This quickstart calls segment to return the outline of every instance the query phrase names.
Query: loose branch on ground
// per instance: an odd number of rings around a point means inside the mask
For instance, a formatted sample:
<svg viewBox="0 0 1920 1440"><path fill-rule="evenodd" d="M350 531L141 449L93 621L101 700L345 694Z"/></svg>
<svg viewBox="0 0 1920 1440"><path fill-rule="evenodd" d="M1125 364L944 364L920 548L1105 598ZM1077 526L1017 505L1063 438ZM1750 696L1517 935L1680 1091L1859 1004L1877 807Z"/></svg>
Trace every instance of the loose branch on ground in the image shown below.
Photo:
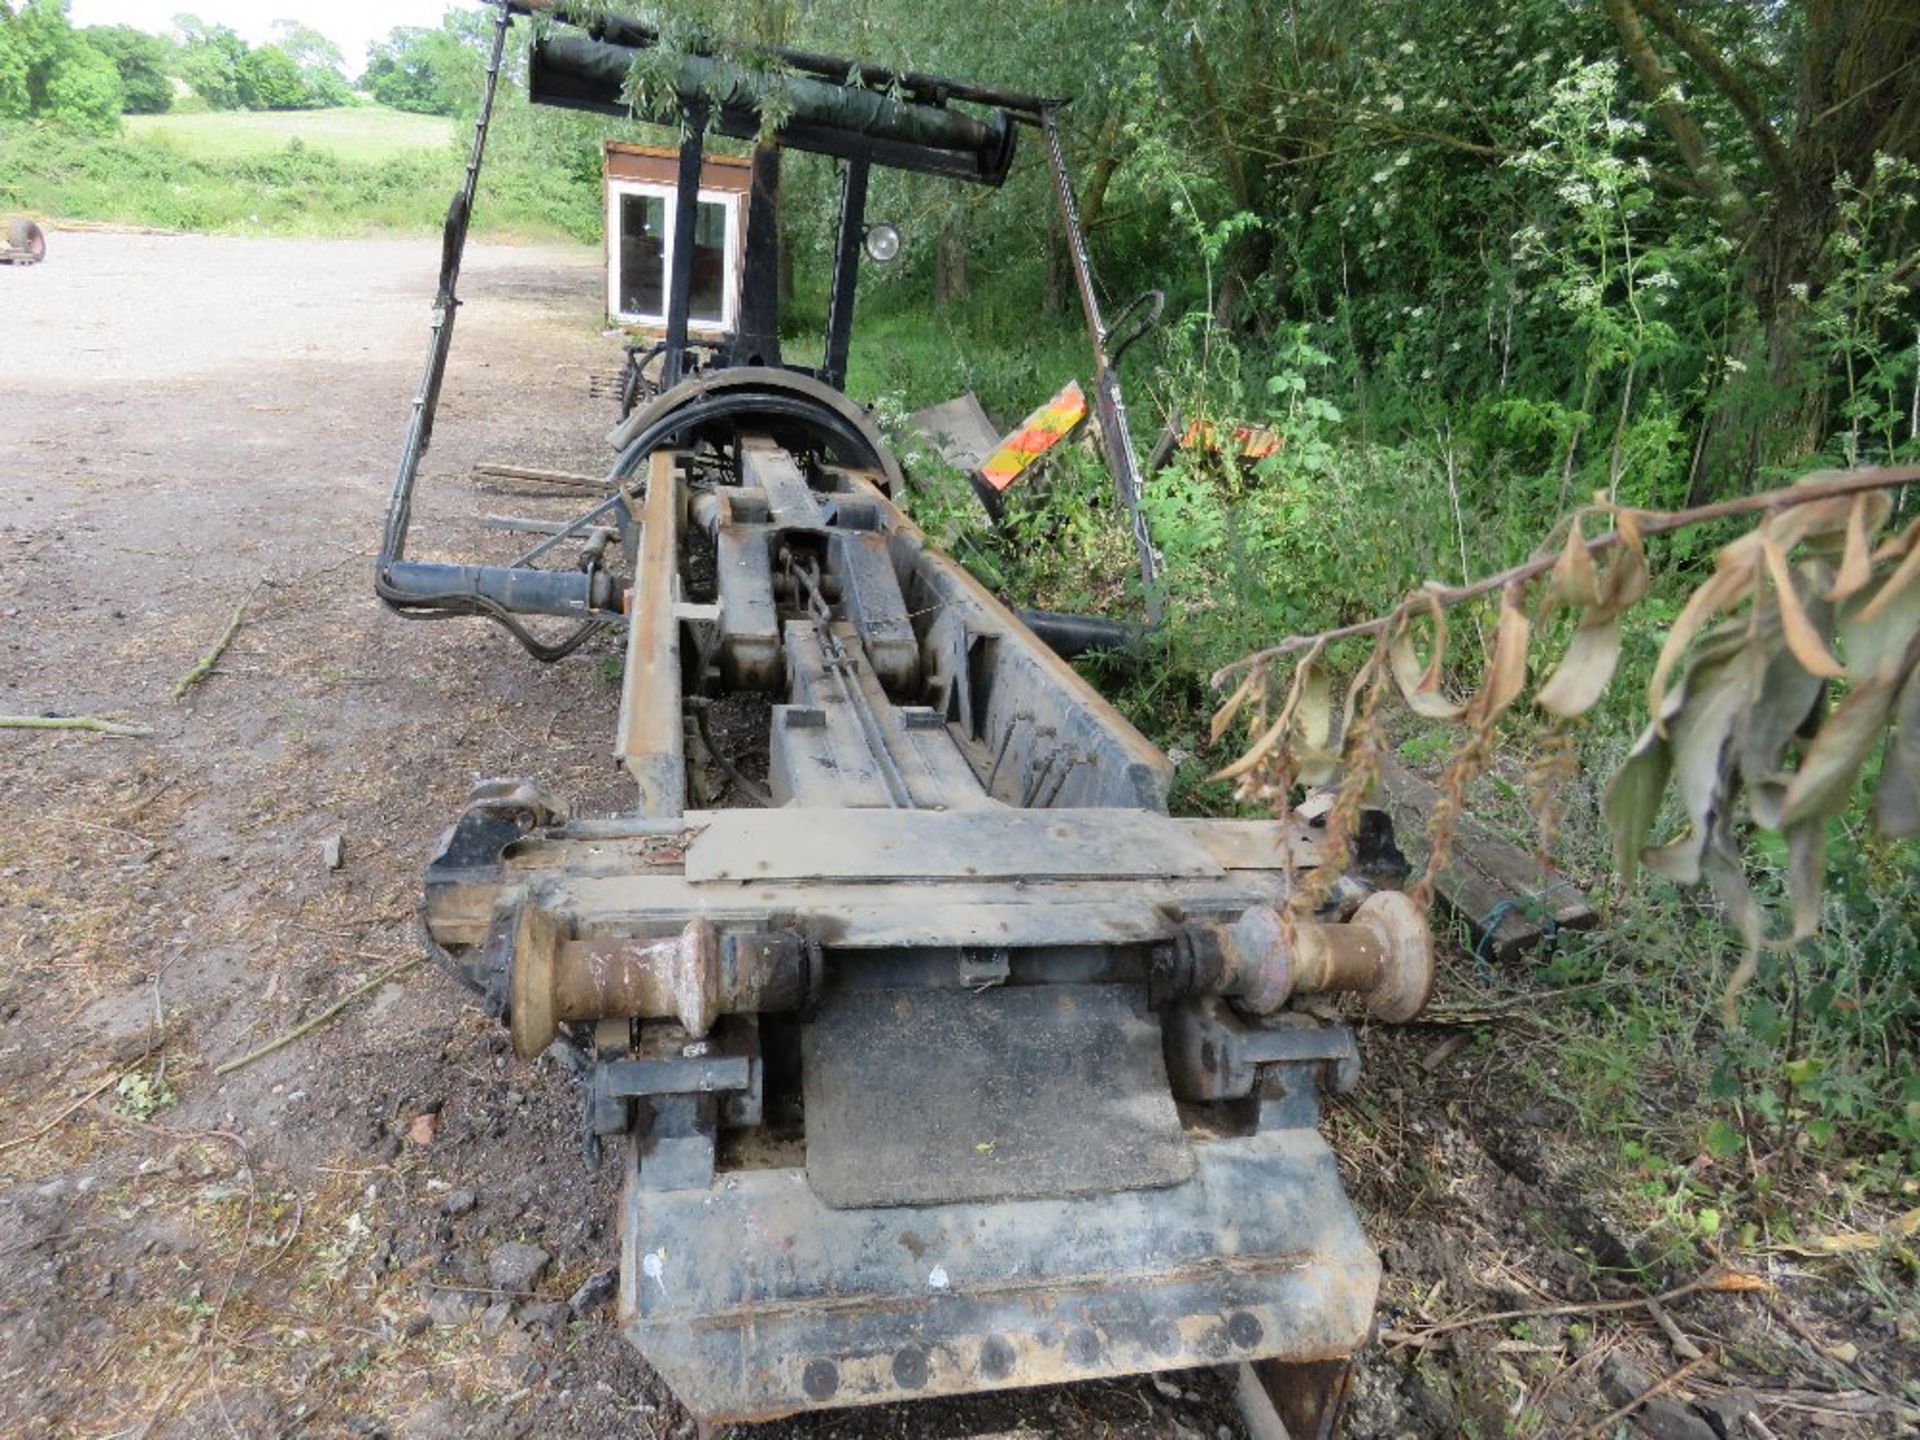
<svg viewBox="0 0 1920 1440"><path fill-rule="evenodd" d="M1648 1401L1668 1391L1711 1362L1711 1354L1703 1354L1688 1361L1676 1370L1652 1385L1602 1419L1581 1432L1577 1440L1595 1440L1610 1433L1614 1425L1627 1417Z"/></svg>
<svg viewBox="0 0 1920 1440"><path fill-rule="evenodd" d="M244 623L246 612L260 589L266 583L264 577L255 584L235 607L225 628L210 650L195 663L173 686L172 693L175 699L183 698L192 687L208 677Z"/></svg>
<svg viewBox="0 0 1920 1440"><path fill-rule="evenodd" d="M0 729L80 730L120 737L146 737L154 734L151 727L114 722L90 715L69 717L53 716L0 715Z"/></svg>
<svg viewBox="0 0 1920 1440"><path fill-rule="evenodd" d="M137 1066L109 1076L77 1099L36 1130L0 1143L0 1154L32 1143L49 1134L67 1119L90 1102L136 1071Z"/></svg>
<svg viewBox="0 0 1920 1440"><path fill-rule="evenodd" d="M1509 569L1467 584L1452 586L1435 583L1415 592L1382 616L1315 634L1294 635L1224 666L1212 675L1213 686L1220 687L1229 677L1287 655L1340 640L1387 631L1416 609L1447 608L1548 573L1560 557L1552 550ZM1876 490L1900 488L1920 482L1920 466L1874 468L1846 474L1834 480L1798 484L1735 499L1677 511L1633 511L1641 537L1660 535L1715 520L1775 509L1783 510L1832 498ZM1617 528L1585 542L1588 552L1596 554L1624 543Z"/></svg>
<svg viewBox="0 0 1920 1440"><path fill-rule="evenodd" d="M1441 1335L1469 1327L1524 1319L1547 1318L1625 1311L1646 1308L1647 1296L1620 1300L1576 1303L1502 1311L1462 1317L1409 1332L1383 1331L1382 1337L1387 1343L1425 1346ZM1664 1305L1696 1292L1709 1291L1760 1289L1765 1283L1722 1266L1716 1266L1694 1280L1651 1297L1653 1301Z"/></svg>
<svg viewBox="0 0 1920 1440"><path fill-rule="evenodd" d="M419 955L392 965L348 992L330 1005L295 1027L252 1051L214 1067L213 1076L222 1077L279 1049L330 1021L358 997L386 983L422 961L426 956Z"/></svg>

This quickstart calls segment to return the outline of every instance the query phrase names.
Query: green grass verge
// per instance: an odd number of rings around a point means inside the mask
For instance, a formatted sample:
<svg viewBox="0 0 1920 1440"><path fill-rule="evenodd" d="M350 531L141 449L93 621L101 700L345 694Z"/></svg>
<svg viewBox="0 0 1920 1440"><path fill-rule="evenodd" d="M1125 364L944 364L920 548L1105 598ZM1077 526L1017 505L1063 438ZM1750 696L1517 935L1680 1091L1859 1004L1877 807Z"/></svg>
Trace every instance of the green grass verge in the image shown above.
<svg viewBox="0 0 1920 1440"><path fill-rule="evenodd" d="M349 126L334 136L339 145L361 144L359 156L294 137L273 148L200 154L176 137L136 133L107 140L76 136L43 126L0 124L0 211L211 233L339 235L438 230L461 176L462 157L452 143L369 153L365 134L355 143ZM475 231L498 238L598 240L600 226L598 189L565 170L508 159L489 167ZM238 148L234 120L288 120L294 116L179 116L180 122L219 121L207 134Z"/></svg>
<svg viewBox="0 0 1920 1440"><path fill-rule="evenodd" d="M307 111L174 113L127 117L128 134L132 140L170 145L186 157L207 160L265 156L286 149L291 141L353 161L376 162L424 151L445 155L455 131L453 120L444 117L419 115L371 105Z"/></svg>

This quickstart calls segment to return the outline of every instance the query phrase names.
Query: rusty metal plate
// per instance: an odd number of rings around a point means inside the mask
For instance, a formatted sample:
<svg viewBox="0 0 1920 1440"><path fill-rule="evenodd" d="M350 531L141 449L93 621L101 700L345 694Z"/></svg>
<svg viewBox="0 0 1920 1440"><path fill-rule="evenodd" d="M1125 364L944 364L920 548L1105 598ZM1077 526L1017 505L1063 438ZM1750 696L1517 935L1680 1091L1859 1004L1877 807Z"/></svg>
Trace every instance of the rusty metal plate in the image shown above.
<svg viewBox="0 0 1920 1440"><path fill-rule="evenodd" d="M1170 1185L1187 1179L1194 1167L1166 1079L1160 1033L1137 986L1052 985L989 988L846 991L830 996L803 1032L808 1182L827 1205L844 1208L1068 1196Z"/></svg>
<svg viewBox="0 0 1920 1440"><path fill-rule="evenodd" d="M1196 1143L1197 1173L1183 1185L1066 1199L839 1210L824 1205L799 1170L729 1171L705 1188L662 1193L630 1185L625 1201L621 1305L622 1326L681 1401L702 1418L724 1420L1271 1358L1314 1360L1347 1354L1366 1339L1380 1272L1324 1143L1313 1130L1299 1128Z"/></svg>
<svg viewBox="0 0 1920 1440"><path fill-rule="evenodd" d="M863 879L1026 880L1221 877L1226 871L1183 827L1160 814L1122 809L931 811L786 808L718 811L686 854L686 877L690 882Z"/></svg>

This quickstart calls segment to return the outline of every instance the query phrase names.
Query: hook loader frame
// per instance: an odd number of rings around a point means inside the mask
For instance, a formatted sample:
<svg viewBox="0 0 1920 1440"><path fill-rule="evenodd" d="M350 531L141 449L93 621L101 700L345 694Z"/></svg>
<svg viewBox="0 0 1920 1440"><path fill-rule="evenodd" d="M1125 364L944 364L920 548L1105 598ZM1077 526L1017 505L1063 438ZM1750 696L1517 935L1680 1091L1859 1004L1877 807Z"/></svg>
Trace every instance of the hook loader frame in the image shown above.
<svg viewBox="0 0 1920 1440"><path fill-rule="evenodd" d="M532 777L479 787L426 868L424 919L436 955L506 1026L524 1058L558 1045L581 1074L585 1144L623 1169L621 1325L693 1414L707 1422L1205 1365L1243 1364L1296 1437L1330 1433L1351 1356L1368 1335L1380 1270L1316 1126L1321 1095L1358 1081L1353 1031L1295 1002L1350 991L1383 1021L1411 1019L1432 985L1432 943L1423 918L1391 884L1403 865L1380 823L1317 914L1289 913L1298 875L1320 861L1317 833L1287 820L1183 819L1168 813L1171 764L1058 653L1106 633L1075 618L1015 614L924 537L898 505L907 477L869 415L843 393L869 168L877 163L989 186L1005 178L1022 127L1043 135L1094 341L1102 444L1153 580L1133 454L1055 123L1058 102L783 49L783 124L760 137L768 78L710 54L677 57L669 112L682 134L660 391L617 426L604 497L509 566L409 559L412 500L454 329L461 256L513 18L541 12L529 66L536 100L624 112L633 57L659 38L639 22L527 0L502 6L465 181L450 210L429 350L389 508L375 590L396 612L495 619L543 661L562 657L603 626L625 631L624 681L610 751L635 788L623 814L575 818ZM843 167L842 204L823 364L791 367L780 359L771 181L781 147L828 153ZM690 232L707 132L758 139L737 327L722 343L688 343ZM744 755L715 740L707 716L722 701L763 706L765 730ZM708 779L718 769L752 805L716 806ZM571 621L562 639L541 638L538 616Z"/></svg>

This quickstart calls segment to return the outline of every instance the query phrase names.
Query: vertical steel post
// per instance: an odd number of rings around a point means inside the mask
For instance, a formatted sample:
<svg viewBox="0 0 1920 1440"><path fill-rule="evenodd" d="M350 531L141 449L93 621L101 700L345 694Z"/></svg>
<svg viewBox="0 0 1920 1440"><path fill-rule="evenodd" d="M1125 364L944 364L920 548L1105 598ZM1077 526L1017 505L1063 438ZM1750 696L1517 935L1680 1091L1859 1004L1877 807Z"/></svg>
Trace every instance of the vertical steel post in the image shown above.
<svg viewBox="0 0 1920 1440"><path fill-rule="evenodd" d="M1160 610L1157 561L1139 498L1142 486L1119 382L1107 351L1108 334L1095 292L1091 263L1059 136L1054 109L1050 105L1039 112L1077 287L1095 355L1095 405L1102 446L1118 497L1129 518L1151 618L1158 619Z"/></svg>
<svg viewBox="0 0 1920 1440"><path fill-rule="evenodd" d="M822 379L838 390L845 385L861 245L864 238L864 214L869 176L869 162L863 158L847 161L842 174L842 192L834 271L830 294Z"/></svg>
<svg viewBox="0 0 1920 1440"><path fill-rule="evenodd" d="M678 383L685 373L691 298L691 277L708 106L704 100L684 105L677 179L676 202L669 253L668 306L662 385L663 391Z"/></svg>
<svg viewBox="0 0 1920 1440"><path fill-rule="evenodd" d="M381 551L376 567L376 590L389 563L402 557L410 524L411 504L420 462L429 446L450 347L458 302L457 285L512 13L503 2L496 20L480 106L476 118L463 183L450 205L443 231L443 252L427 356L421 382L413 403L409 427L388 508Z"/></svg>

